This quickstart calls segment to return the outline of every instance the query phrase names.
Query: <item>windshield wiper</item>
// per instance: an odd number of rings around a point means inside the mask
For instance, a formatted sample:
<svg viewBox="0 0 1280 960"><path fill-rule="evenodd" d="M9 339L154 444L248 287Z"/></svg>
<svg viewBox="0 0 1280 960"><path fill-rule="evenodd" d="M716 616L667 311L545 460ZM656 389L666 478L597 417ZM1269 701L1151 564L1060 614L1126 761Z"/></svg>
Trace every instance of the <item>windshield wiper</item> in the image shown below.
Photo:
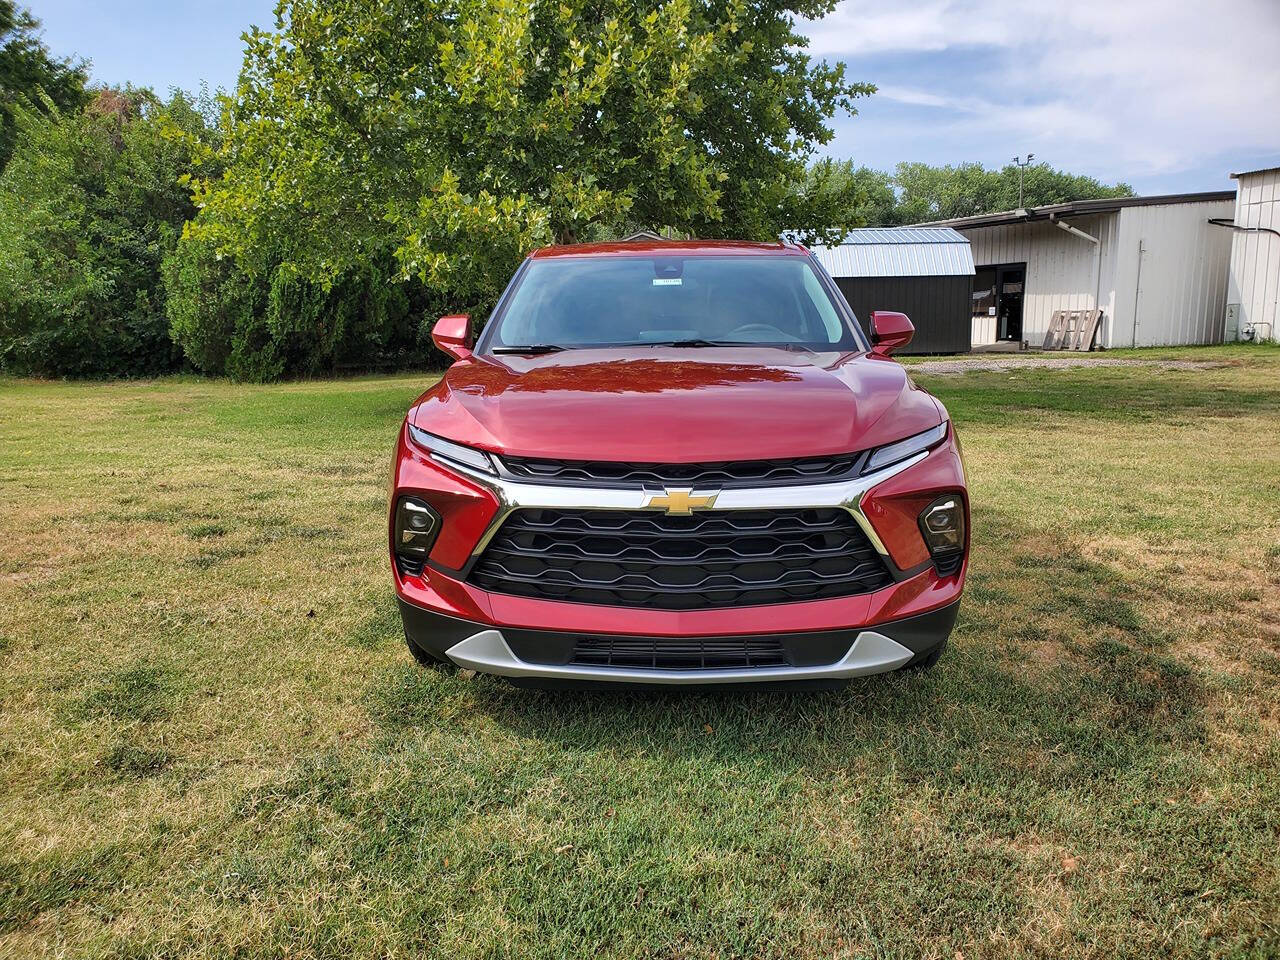
<svg viewBox="0 0 1280 960"><path fill-rule="evenodd" d="M712 340L700 338L642 341L632 344L626 344L630 346L662 346L684 348L694 348L724 346L749 346L758 345L747 341Z"/></svg>
<svg viewBox="0 0 1280 960"><path fill-rule="evenodd" d="M585 345L582 349L607 349L613 347L652 347L656 346L682 348L733 347L773 347L785 349L800 349L801 345L789 342L775 343L751 341L716 340L701 338L635 341L609 344ZM491 347L489 352L495 355L537 355L561 352L569 348L554 344L538 343L523 345L504 345Z"/></svg>
<svg viewBox="0 0 1280 960"><path fill-rule="evenodd" d="M560 345L540 343L541 344L518 345L508 346L508 345L492 347L490 353L497 354L538 355L560 352L566 349Z"/></svg>
<svg viewBox="0 0 1280 960"><path fill-rule="evenodd" d="M789 350L802 348L800 344L788 341L778 342L756 341L712 340L700 338L691 338L687 339L648 341L624 345L629 346L663 346L681 348L727 347L764 347L785 349Z"/></svg>

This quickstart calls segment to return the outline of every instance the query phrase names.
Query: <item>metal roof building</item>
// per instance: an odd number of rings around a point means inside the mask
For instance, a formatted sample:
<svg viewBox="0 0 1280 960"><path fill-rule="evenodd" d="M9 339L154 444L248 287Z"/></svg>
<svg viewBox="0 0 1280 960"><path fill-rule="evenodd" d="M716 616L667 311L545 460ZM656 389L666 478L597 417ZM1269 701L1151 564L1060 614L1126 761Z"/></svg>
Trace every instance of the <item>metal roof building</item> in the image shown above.
<svg viewBox="0 0 1280 960"><path fill-rule="evenodd" d="M945 227L905 227L901 228L866 228L850 232L839 245L811 247L814 255L832 277L864 325L873 310L898 310L910 316L917 331L906 353L964 353L970 349L970 303L975 266L968 239L955 230Z"/></svg>
<svg viewBox="0 0 1280 960"><path fill-rule="evenodd" d="M1219 192L1085 200L949 220L926 226L950 226L970 240L976 269L972 297L972 343L1026 342L1035 347L1043 343L1055 310L1103 310L1097 342L1112 347L1210 343L1222 341L1231 232L1210 222L1231 215L1235 193Z"/></svg>

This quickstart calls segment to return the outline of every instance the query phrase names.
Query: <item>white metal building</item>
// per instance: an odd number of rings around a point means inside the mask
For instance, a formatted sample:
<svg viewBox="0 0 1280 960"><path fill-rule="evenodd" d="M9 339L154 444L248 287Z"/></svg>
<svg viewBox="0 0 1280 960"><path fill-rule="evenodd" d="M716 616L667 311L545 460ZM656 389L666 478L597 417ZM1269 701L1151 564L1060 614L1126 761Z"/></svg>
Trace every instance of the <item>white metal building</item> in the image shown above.
<svg viewBox="0 0 1280 960"><path fill-rule="evenodd" d="M1233 221L1228 221L1232 234L1225 328L1225 339L1275 339L1280 335L1277 326L1280 298L1280 166L1264 169L1232 174L1238 185Z"/></svg>
<svg viewBox="0 0 1280 960"><path fill-rule="evenodd" d="M1042 344L1054 310L1103 309L1097 343L1109 347L1212 343L1222 341L1232 231L1210 223L1210 219L1231 217L1235 193L1221 192L1079 201L945 221L934 225L953 227L970 241L975 269L971 335L975 345L1006 341L1026 341L1032 347Z"/></svg>

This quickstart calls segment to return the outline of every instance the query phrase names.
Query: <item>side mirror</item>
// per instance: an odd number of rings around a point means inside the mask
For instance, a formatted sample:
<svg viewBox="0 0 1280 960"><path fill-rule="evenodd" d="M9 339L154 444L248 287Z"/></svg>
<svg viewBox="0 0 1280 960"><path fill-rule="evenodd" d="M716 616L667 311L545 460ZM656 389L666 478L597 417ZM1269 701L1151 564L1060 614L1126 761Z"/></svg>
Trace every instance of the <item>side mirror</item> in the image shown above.
<svg viewBox="0 0 1280 960"><path fill-rule="evenodd" d="M432 340L439 349L456 360L465 360L472 356L472 343L469 324L469 315L460 314L456 315L446 315L439 318L432 329Z"/></svg>
<svg viewBox="0 0 1280 960"><path fill-rule="evenodd" d="M881 356L886 356L910 343L914 334L914 325L904 313L888 311L876 311L871 314L871 337L873 344L871 353Z"/></svg>

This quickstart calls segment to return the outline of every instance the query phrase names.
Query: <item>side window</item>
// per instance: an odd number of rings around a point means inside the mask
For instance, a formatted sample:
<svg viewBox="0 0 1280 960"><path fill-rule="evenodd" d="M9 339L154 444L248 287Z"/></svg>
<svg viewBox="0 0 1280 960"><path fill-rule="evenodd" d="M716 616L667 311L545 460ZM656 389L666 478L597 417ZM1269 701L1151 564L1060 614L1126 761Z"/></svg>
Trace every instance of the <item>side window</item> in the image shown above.
<svg viewBox="0 0 1280 960"><path fill-rule="evenodd" d="M802 268L805 293L815 308L820 318L829 342L834 343L841 341L843 332L841 321L829 297L812 269L806 265Z"/></svg>

